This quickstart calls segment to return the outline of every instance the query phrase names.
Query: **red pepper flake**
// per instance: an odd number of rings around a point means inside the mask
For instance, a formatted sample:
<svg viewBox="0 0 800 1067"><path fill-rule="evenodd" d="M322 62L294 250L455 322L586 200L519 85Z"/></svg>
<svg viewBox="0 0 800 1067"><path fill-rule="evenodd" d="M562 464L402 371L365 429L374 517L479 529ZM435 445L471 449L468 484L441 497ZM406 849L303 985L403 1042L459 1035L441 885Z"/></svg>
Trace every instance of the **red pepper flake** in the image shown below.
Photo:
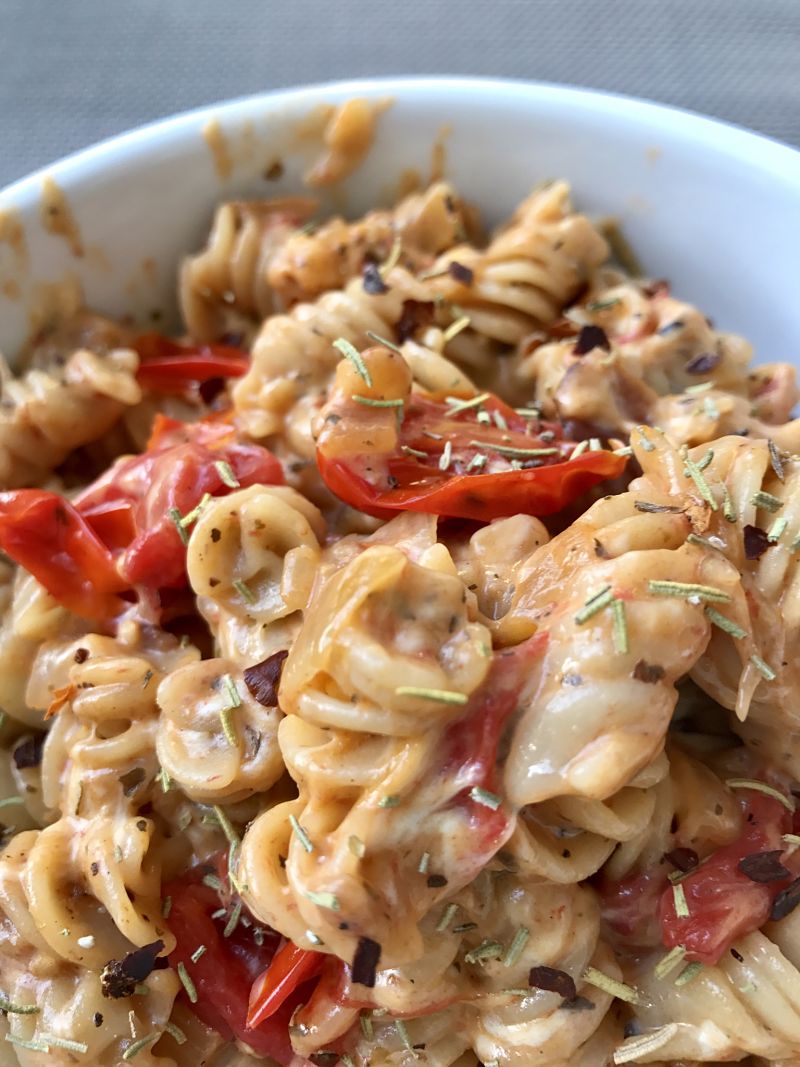
<svg viewBox="0 0 800 1067"><path fill-rule="evenodd" d="M581 328L573 348L573 354L580 356L584 355L598 347L610 352L610 343L606 333L600 326L594 325L586 325Z"/></svg>
<svg viewBox="0 0 800 1067"><path fill-rule="evenodd" d="M13 750L13 760L17 769L26 769L36 767L41 763L44 740L44 735L35 735L27 738L19 742Z"/></svg>
<svg viewBox="0 0 800 1067"><path fill-rule="evenodd" d="M650 684L654 684L660 681L665 676L665 671L662 666L655 664L650 664L643 660L639 660L635 666L632 675L635 680Z"/></svg>
<svg viewBox="0 0 800 1067"><path fill-rule="evenodd" d="M782 849L755 853L743 857L738 864L738 870L752 881L765 884L777 881L781 881L789 877L791 872L780 862Z"/></svg>
<svg viewBox="0 0 800 1067"><path fill-rule="evenodd" d="M754 525L748 524L744 526L743 532L745 555L746 559L751 560L758 560L769 546L768 536L764 530Z"/></svg>
<svg viewBox="0 0 800 1067"><path fill-rule="evenodd" d="M719 363L722 357L719 353L711 352L703 352L693 357L686 363L684 368L686 373L694 375L702 375L710 373Z"/></svg>
<svg viewBox="0 0 800 1067"><path fill-rule="evenodd" d="M427 879L427 886L431 888L440 888L446 886L448 883L446 877L440 874L430 874Z"/></svg>
<svg viewBox="0 0 800 1067"><path fill-rule="evenodd" d="M418 301L411 299L403 302L402 311L400 318L396 326L397 339L401 344L410 338L418 328L429 325L433 321L435 306L433 302Z"/></svg>
<svg viewBox="0 0 800 1067"><path fill-rule="evenodd" d="M88 649L80 647L74 652L74 661L78 664L82 664L88 659L90 654Z"/></svg>
<svg viewBox="0 0 800 1067"><path fill-rule="evenodd" d="M697 852L693 849L685 847L678 847L665 854L664 858L678 870L684 873L691 871L699 865L699 857Z"/></svg>
<svg viewBox="0 0 800 1067"><path fill-rule="evenodd" d="M276 707L278 702L277 691L283 667L284 662L288 655L288 650L282 650L273 654L260 663L245 669L243 676L246 685L253 698L261 705L267 707Z"/></svg>
<svg viewBox="0 0 800 1067"><path fill-rule="evenodd" d="M381 944L369 938L363 937L359 939L353 960L351 973L353 982L374 989L376 978L376 970L381 954Z"/></svg>
<svg viewBox="0 0 800 1067"><path fill-rule="evenodd" d="M567 1000L572 1001L577 995L576 985L573 978L564 971L546 966L536 966L531 969L529 975L529 986L557 993Z"/></svg>
<svg viewBox="0 0 800 1067"><path fill-rule="evenodd" d="M474 276L472 269L456 261L451 261L448 266L448 272L453 279L463 285L468 287L473 284Z"/></svg>
<svg viewBox="0 0 800 1067"><path fill-rule="evenodd" d="M379 295L388 292L389 288L384 281L377 265L373 262L368 261L364 265L362 273L364 291L371 295Z"/></svg>
<svg viewBox="0 0 800 1067"><path fill-rule="evenodd" d="M771 921L778 921L784 918L794 910L800 902L800 876L785 889L778 893L774 900L770 914Z"/></svg>

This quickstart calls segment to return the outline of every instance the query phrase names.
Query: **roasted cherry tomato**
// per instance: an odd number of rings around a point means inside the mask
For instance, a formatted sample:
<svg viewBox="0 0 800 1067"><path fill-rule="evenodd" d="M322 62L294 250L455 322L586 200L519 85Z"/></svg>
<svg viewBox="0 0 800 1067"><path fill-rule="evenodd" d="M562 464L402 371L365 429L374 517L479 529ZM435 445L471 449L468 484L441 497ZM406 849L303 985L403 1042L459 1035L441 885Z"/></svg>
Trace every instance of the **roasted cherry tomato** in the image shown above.
<svg viewBox="0 0 800 1067"><path fill-rule="evenodd" d="M213 379L222 379L239 377L246 373L250 363L249 356L241 350L232 346L220 344L193 345L176 342L157 333L147 333L139 337L134 346L141 360L136 379L145 389L166 394L184 394L192 391L198 386Z"/></svg>
<svg viewBox="0 0 800 1067"><path fill-rule="evenodd" d="M317 443L317 463L322 476L331 491L348 504L377 517L387 518L400 509L483 521L516 514L547 515L558 512L592 486L623 473L626 459L606 450L587 449L571 459L577 443L564 440L561 426L522 416L491 394L457 401L400 389L382 391L378 387L381 350L373 349L361 354L370 385L356 376L348 365L340 366L330 400L322 412Z"/></svg>
<svg viewBox="0 0 800 1067"><path fill-rule="evenodd" d="M177 943L170 957L171 966L183 964L196 992L196 1000L189 1005L200 1019L228 1040L239 1039L262 1055L270 1056L286 1067L293 1057L288 1029L291 1016L299 1004L310 997L324 958L315 952L306 952L285 941L272 930L264 929L257 936L258 923L244 912L251 925L240 922L225 937L225 925L234 903L231 899L221 900L217 892L201 883L202 870L194 870L181 879L165 886L164 895L172 898L168 922ZM258 1019L252 1024L248 1017L253 984L263 986L270 1010L260 1011ZM227 903L226 917L215 920L211 916ZM289 975L282 971L283 963L290 958L295 962ZM194 962L192 958L202 944L205 950ZM273 983L269 976L280 972L283 978Z"/></svg>

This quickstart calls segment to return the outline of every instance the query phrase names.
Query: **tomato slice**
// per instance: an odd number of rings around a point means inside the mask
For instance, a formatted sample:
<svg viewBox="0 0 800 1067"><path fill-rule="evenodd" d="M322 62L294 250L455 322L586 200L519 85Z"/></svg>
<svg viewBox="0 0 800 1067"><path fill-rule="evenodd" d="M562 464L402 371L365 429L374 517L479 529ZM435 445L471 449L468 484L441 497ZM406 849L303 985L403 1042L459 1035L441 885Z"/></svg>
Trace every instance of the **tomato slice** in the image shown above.
<svg viewBox="0 0 800 1067"><path fill-rule="evenodd" d="M58 494L42 490L25 489L0 493L0 547L16 562L28 570L63 605L84 618L101 618L118 613L123 605L116 593L123 591L127 585L117 572L112 553L87 521L72 504Z"/></svg>
<svg viewBox="0 0 800 1067"><path fill-rule="evenodd" d="M213 497L227 495L236 485L283 484L281 463L263 447L239 441L234 427L220 421L185 424L161 416L156 422L147 452L119 460L71 503L55 493L36 490L18 490L0 494L0 546L15 561L30 571L58 601L77 613L90 618L105 618L117 614L124 605L114 594L133 589L157 611L165 591L181 589L186 585L186 546L174 516L191 514L206 494Z"/></svg>
<svg viewBox="0 0 800 1067"><path fill-rule="evenodd" d="M587 490L602 481L622 474L626 459L607 450L586 450L571 459L577 443L564 439L562 426L519 415L495 396L485 393L481 404L446 400L415 392L403 398L365 396L348 390L352 380L346 373L338 379L323 413L317 444L317 464L329 489L346 503L376 517L388 518L399 509L481 521L517 514L549 515L559 511ZM361 355L368 369L371 350Z"/></svg>
<svg viewBox="0 0 800 1067"><path fill-rule="evenodd" d="M773 901L779 892L789 884L791 877L765 883L754 881L739 869L740 860L755 854L785 849L781 836L792 829L792 816L779 801L756 791L746 791L743 807L744 815L741 836L731 844L718 849L706 860L680 881L689 915L677 915L675 895L672 887L665 889L661 897L659 911L664 945L669 948L684 946L688 962L716 963L738 938L762 926L768 919Z"/></svg>
<svg viewBox="0 0 800 1067"><path fill-rule="evenodd" d="M741 860L761 853L780 852L786 848L781 836L792 829L792 815L779 801L756 790L742 790L742 832L736 840L715 850L696 867L680 878L678 896L668 878L670 867L664 864L653 870L638 872L617 883L599 883L604 917L621 945L631 952L653 948L660 943L669 948L684 947L687 962L715 964L738 938L762 926L769 917L773 901L797 873L798 859L784 855L779 862L789 873L788 877L763 882L754 880L740 869ZM682 892L686 907L676 904Z"/></svg>
<svg viewBox="0 0 800 1067"><path fill-rule="evenodd" d="M140 336L133 345L141 358L136 378L142 386L149 390L165 394L182 394L193 391L197 386L213 379L239 377L246 373L250 363L249 356L241 350L232 346L220 344L208 344L197 346L179 343L152 331Z"/></svg>
<svg viewBox="0 0 800 1067"><path fill-rule="evenodd" d="M320 973L325 958L322 954L309 950L301 949L292 942L287 941L276 954L267 968L254 982L250 992L246 1025L248 1029L256 1028L265 1020L274 1015L292 993L304 982Z"/></svg>
<svg viewBox="0 0 800 1067"><path fill-rule="evenodd" d="M184 965L196 992L196 1001L188 1005L203 1022L217 1031L225 1040L241 1040L259 1054L270 1056L286 1067L294 1056L289 1036L289 1020L299 1004L311 996L316 976L321 968L323 958L312 952L303 954L314 959L295 971L295 983L284 981L280 1002L252 1028L248 1023L248 1008L251 988L288 947L302 953L290 943L279 949L282 938L272 930L263 930L256 941L257 922L244 910L245 923L239 922L233 932L225 937L225 925L234 900L221 900L217 892L200 882L204 869L196 870L165 886L164 895L172 898L168 922L177 944L169 959L172 966ZM211 918L223 903L228 905L225 917L216 920ZM202 944L204 951L197 959L192 959Z"/></svg>

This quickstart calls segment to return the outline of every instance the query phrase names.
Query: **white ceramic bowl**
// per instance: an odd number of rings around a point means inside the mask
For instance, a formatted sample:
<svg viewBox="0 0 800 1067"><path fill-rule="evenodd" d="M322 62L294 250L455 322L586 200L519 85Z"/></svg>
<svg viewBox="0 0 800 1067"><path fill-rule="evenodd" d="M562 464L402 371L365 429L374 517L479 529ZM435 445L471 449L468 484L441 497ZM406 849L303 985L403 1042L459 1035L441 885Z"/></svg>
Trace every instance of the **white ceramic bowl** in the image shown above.
<svg viewBox="0 0 800 1067"><path fill-rule="evenodd" d="M216 201L234 196L271 196L300 191L300 176L320 146L298 132L314 108L356 95L392 99L369 157L328 206L354 214L388 200L402 170L413 167L427 173L435 139L445 124L452 130L446 142L447 173L465 196L478 203L490 222L497 222L540 179L561 176L572 181L576 202L590 214L616 214L649 273L672 280L674 291L700 305L721 327L742 332L755 342L759 359L800 359L800 153L750 132L675 109L612 95L540 84L465 78L388 78L316 86L264 94L186 113L99 144L12 185L0 194L0 244L0 350L11 356L25 338L41 284L77 274L90 305L113 315L129 314L145 322L153 310L174 311L175 271L181 255L202 243ZM49 173L64 191L78 224L85 252L76 258L65 239L45 231L40 216L42 182ZM202 130L215 120L221 125L233 167L222 181ZM263 170L279 156L286 168L281 181L266 181ZM7 238L16 214L24 229L24 246Z"/></svg>

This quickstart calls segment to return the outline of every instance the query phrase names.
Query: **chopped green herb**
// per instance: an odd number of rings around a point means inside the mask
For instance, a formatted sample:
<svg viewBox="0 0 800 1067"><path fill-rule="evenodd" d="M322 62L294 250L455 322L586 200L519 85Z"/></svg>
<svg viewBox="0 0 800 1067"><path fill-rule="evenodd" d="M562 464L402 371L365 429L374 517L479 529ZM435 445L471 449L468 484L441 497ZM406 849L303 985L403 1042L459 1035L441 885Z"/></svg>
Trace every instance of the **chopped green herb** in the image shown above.
<svg viewBox="0 0 800 1067"><path fill-rule="evenodd" d="M6 1041L18 1047L31 1051L36 1051L46 1053L50 1052L50 1046L39 1040L26 1040L18 1037L8 1032L5 1036Z"/></svg>
<svg viewBox="0 0 800 1067"><path fill-rule="evenodd" d="M619 654L626 654L629 649L629 643L625 605L621 599L616 598L611 602L611 606L613 618L613 639L615 652Z"/></svg>
<svg viewBox="0 0 800 1067"><path fill-rule="evenodd" d="M716 544L709 539L691 532L687 537L687 543L690 543L706 549L719 550L724 546Z"/></svg>
<svg viewBox="0 0 800 1067"><path fill-rule="evenodd" d="M578 625L582 625L614 600L614 595L611 586L607 585L587 599L582 609L575 614L575 621Z"/></svg>
<svg viewBox="0 0 800 1067"><path fill-rule="evenodd" d="M613 1052L613 1061L615 1065L620 1065L630 1062L639 1061L667 1045L679 1033L679 1027L677 1023L668 1023L651 1032L633 1038L626 1041Z"/></svg>
<svg viewBox="0 0 800 1067"><path fill-rule="evenodd" d="M379 399L368 397L358 394L352 394L351 399L363 406L377 408L394 408L401 409L405 406L402 398L388 399Z"/></svg>
<svg viewBox="0 0 800 1067"><path fill-rule="evenodd" d="M399 795L387 795L382 797L378 804L379 808L393 808L397 806L401 803L401 799Z"/></svg>
<svg viewBox="0 0 800 1067"><path fill-rule="evenodd" d="M675 911L677 918L688 918L690 913L682 884L674 884L672 887Z"/></svg>
<svg viewBox="0 0 800 1067"><path fill-rule="evenodd" d="M238 926L241 916L243 905L241 900L234 905L230 916L223 931L223 937L226 938L232 936Z"/></svg>
<svg viewBox="0 0 800 1067"><path fill-rule="evenodd" d="M503 959L504 966L509 967L514 966L519 960L530 937L530 932L528 928L524 926L520 926L515 933L514 937Z"/></svg>
<svg viewBox="0 0 800 1067"><path fill-rule="evenodd" d="M371 1012L367 1011L362 1011L359 1016L359 1023L364 1037L369 1041L373 1040L374 1033L371 1016Z"/></svg>
<svg viewBox="0 0 800 1067"><path fill-rule="evenodd" d="M333 346L351 363L358 374L368 387L372 387L373 383L369 370L366 365L361 354L355 346L345 338L341 337L333 341Z"/></svg>
<svg viewBox="0 0 800 1067"><path fill-rule="evenodd" d="M423 874L428 872L431 855L429 851L424 851L421 857L417 868L418 872Z"/></svg>
<svg viewBox="0 0 800 1067"><path fill-rule="evenodd" d="M719 506L709 485L699 465L690 458L687 451L683 454L684 470L684 476L691 479L695 484L703 500L710 506L713 511L717 511Z"/></svg>
<svg viewBox="0 0 800 1067"><path fill-rule="evenodd" d="M570 460L575 459L584 454L589 447L589 440L584 440L576 445L569 457Z"/></svg>
<svg viewBox="0 0 800 1067"><path fill-rule="evenodd" d="M153 1044L161 1038L163 1032L154 1032L144 1036L131 1044L122 1055L122 1059L125 1061L133 1060L141 1051Z"/></svg>
<svg viewBox="0 0 800 1067"><path fill-rule="evenodd" d="M411 696L438 702L456 705L464 705L468 703L468 695L454 691L412 686L400 686L395 689L396 696Z"/></svg>
<svg viewBox="0 0 800 1067"><path fill-rule="evenodd" d="M652 579L648 582L649 592L658 595L681 597L691 600L706 601L721 603L727 603L731 601L731 595L718 588L696 584Z"/></svg>
<svg viewBox="0 0 800 1067"><path fill-rule="evenodd" d="M293 833L298 839L302 847L308 853L313 853L314 847L307 833L294 814L290 814L289 819Z"/></svg>
<svg viewBox="0 0 800 1067"><path fill-rule="evenodd" d="M405 1023L399 1019L395 1019L394 1023L396 1031L401 1041L405 1048L412 1050L413 1048Z"/></svg>
<svg viewBox="0 0 800 1067"><path fill-rule="evenodd" d="M190 957L192 963L197 963L202 956L206 953L207 949L205 945L201 944L193 952Z"/></svg>
<svg viewBox="0 0 800 1067"><path fill-rule="evenodd" d="M508 424L505 418L501 412L495 409L492 413L492 418L497 428L503 431L508 431Z"/></svg>
<svg viewBox="0 0 800 1067"><path fill-rule="evenodd" d="M706 615L711 623L730 635L735 638L740 639L747 637L747 632L734 622L723 615L710 605L706 605L704 610Z"/></svg>
<svg viewBox="0 0 800 1067"><path fill-rule="evenodd" d="M371 331L366 331L366 336L377 343L397 353L402 355L402 350L397 344ZM371 387L372 382L368 380L367 384Z"/></svg>
<svg viewBox="0 0 800 1067"><path fill-rule="evenodd" d="M723 514L726 520L731 523L736 522L737 516L727 485L723 484Z"/></svg>
<svg viewBox="0 0 800 1067"><path fill-rule="evenodd" d="M146 689L153 677L154 673L151 669L147 669L143 677L143 681L142 688Z"/></svg>
<svg viewBox="0 0 800 1067"><path fill-rule="evenodd" d="M612 996L632 1004L642 1004L641 997L637 990L615 979L592 967L587 967L582 977L587 983L606 992Z"/></svg>
<svg viewBox="0 0 800 1067"><path fill-rule="evenodd" d="M702 963L692 962L687 965L676 979L673 984L680 987L690 983L699 974L702 969Z"/></svg>
<svg viewBox="0 0 800 1067"><path fill-rule="evenodd" d="M393 243L391 250L387 259L378 269L384 281L389 273L397 264L400 258L402 247L402 241L400 236L396 236Z"/></svg>
<svg viewBox="0 0 800 1067"><path fill-rule="evenodd" d="M164 1031L175 1040L178 1045L184 1044L187 1040L185 1033L175 1024L169 1021L165 1023Z"/></svg>
<svg viewBox="0 0 800 1067"><path fill-rule="evenodd" d="M476 453L467 466L467 470L480 469L486 465L488 458L484 453Z"/></svg>
<svg viewBox="0 0 800 1067"><path fill-rule="evenodd" d="M497 452L503 455L523 457L539 457L557 454L559 450L556 448L537 448L527 449L504 445L496 444L490 441L471 440L469 443L471 447Z"/></svg>
<svg viewBox="0 0 800 1067"><path fill-rule="evenodd" d="M0 992L0 1012L24 1015L31 1015L40 1013L40 1008L35 1005L23 1005L13 1002Z"/></svg>
<svg viewBox="0 0 800 1067"><path fill-rule="evenodd" d="M219 716L223 733L228 743L232 747L238 747L239 739L233 721L233 708L230 706L225 706L219 710Z"/></svg>
<svg viewBox="0 0 800 1067"><path fill-rule="evenodd" d="M776 519L768 531L767 538L770 543L776 543L784 533L788 525L788 519L784 517Z"/></svg>
<svg viewBox="0 0 800 1067"><path fill-rule="evenodd" d="M436 926L436 932L444 932L450 925L458 909L458 904L451 902L445 908Z"/></svg>
<svg viewBox="0 0 800 1067"><path fill-rule="evenodd" d="M238 847L241 843L239 836L233 825L227 815L221 807L215 805L213 809L216 819L226 838L231 845Z"/></svg>
<svg viewBox="0 0 800 1067"><path fill-rule="evenodd" d="M234 489L240 488L241 484L236 477L229 463L223 460L216 460L214 465L223 483L228 487Z"/></svg>
<svg viewBox="0 0 800 1067"><path fill-rule="evenodd" d="M184 988L191 1003L195 1004L198 1000L197 992L194 984L188 972L184 963L180 962L177 967L178 976Z"/></svg>
<svg viewBox="0 0 800 1067"><path fill-rule="evenodd" d="M687 951L684 947L679 945L674 948L664 956L654 968L655 978L662 979L672 972L675 968L681 964L685 957Z"/></svg>
<svg viewBox="0 0 800 1067"><path fill-rule="evenodd" d="M445 444L443 451L440 457L438 466L441 471L445 471L449 468L452 458L452 442L448 439Z"/></svg>
<svg viewBox="0 0 800 1067"><path fill-rule="evenodd" d="M473 964L500 958L503 954L503 946L498 942L485 939L477 947L467 952L464 958L466 963Z"/></svg>
<svg viewBox="0 0 800 1067"><path fill-rule="evenodd" d="M750 503L754 506L758 508L764 509L772 513L779 511L783 506L783 502L777 497L765 491L757 491L751 498Z"/></svg>
<svg viewBox="0 0 800 1067"><path fill-rule="evenodd" d="M203 876L201 880L204 885L218 893L222 892L224 887L222 882L218 876L212 873L210 873Z"/></svg>
<svg viewBox="0 0 800 1067"><path fill-rule="evenodd" d="M767 681L774 681L777 676L776 672L758 655L754 653L750 657L750 662Z"/></svg>
<svg viewBox="0 0 800 1067"><path fill-rule="evenodd" d="M785 478L785 473L783 461L781 454L774 441L768 437L768 445L770 456L771 465L773 470L780 481L783 482Z"/></svg>
<svg viewBox="0 0 800 1067"><path fill-rule="evenodd" d="M240 579L237 579L232 582L232 586L247 603L252 604L256 602L256 598L251 590L244 581Z"/></svg>
<svg viewBox="0 0 800 1067"><path fill-rule="evenodd" d="M206 492L203 496L198 504L189 512L185 515L181 517L180 522L182 527L186 528L194 523L200 515L202 511L210 500L212 499L210 494Z"/></svg>
<svg viewBox="0 0 800 1067"><path fill-rule="evenodd" d="M189 541L189 536L183 524L183 518L179 509L175 507L168 508L168 515L173 522L179 534L181 540L184 545L188 545Z"/></svg>
<svg viewBox="0 0 800 1067"><path fill-rule="evenodd" d="M489 808L496 811L502 805L502 798L499 796L486 790L481 787L475 786L470 791L469 795L472 800L481 805Z"/></svg>

